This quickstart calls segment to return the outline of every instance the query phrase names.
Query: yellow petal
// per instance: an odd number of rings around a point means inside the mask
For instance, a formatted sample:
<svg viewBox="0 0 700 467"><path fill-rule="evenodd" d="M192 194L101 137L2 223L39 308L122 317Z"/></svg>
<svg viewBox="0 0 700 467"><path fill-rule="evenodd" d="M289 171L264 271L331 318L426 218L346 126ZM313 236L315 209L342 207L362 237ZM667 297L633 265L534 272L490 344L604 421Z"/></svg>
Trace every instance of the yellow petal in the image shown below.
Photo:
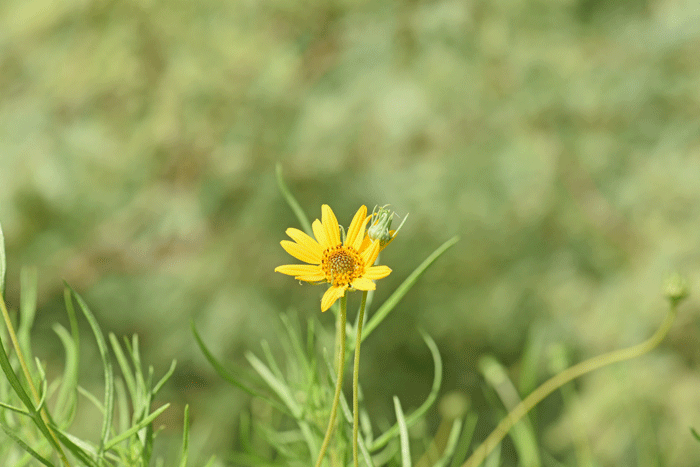
<svg viewBox="0 0 700 467"><path fill-rule="evenodd" d="M288 228L286 231L287 235L291 238L296 242L306 248L315 255L317 254L319 258L319 263L322 251L322 250L318 242L304 232L300 230L293 228Z"/></svg>
<svg viewBox="0 0 700 467"><path fill-rule="evenodd" d="M356 279L352 281L351 286L356 289L364 291L375 290L376 286L374 282L366 277L356 278Z"/></svg>
<svg viewBox="0 0 700 467"><path fill-rule="evenodd" d="M274 272L279 272L283 274L294 276L303 276L314 275L320 272L322 272L320 266L316 265L283 265L275 268Z"/></svg>
<svg viewBox="0 0 700 467"><path fill-rule="evenodd" d="M312 224L312 228L314 235L318 241L320 246L321 250L326 250L331 246L328 240L323 226L317 218Z"/></svg>
<svg viewBox="0 0 700 467"><path fill-rule="evenodd" d="M379 253L380 243L379 241L373 241L371 245L361 253L362 258L366 267L372 266L376 260Z"/></svg>
<svg viewBox="0 0 700 467"><path fill-rule="evenodd" d="M362 277L367 279L376 280L381 279L389 275L393 271L389 267L382 265L378 266L373 266L366 269Z"/></svg>
<svg viewBox="0 0 700 467"><path fill-rule="evenodd" d="M359 252L361 252L366 249L370 246L372 241L367 235L363 235L362 238L361 244L360 244L359 248L355 249Z"/></svg>
<svg viewBox="0 0 700 467"><path fill-rule="evenodd" d="M322 224L327 238L329 242L330 246L336 246L340 244L340 238L339 225L336 217L329 205L324 204L322 207Z"/></svg>
<svg viewBox="0 0 700 467"><path fill-rule="evenodd" d="M318 251L310 251L305 247L297 243L292 242L290 241L284 240L280 242L280 243L283 248L291 255L296 258L307 263L314 264L320 264L321 260L320 255Z"/></svg>
<svg viewBox="0 0 700 467"><path fill-rule="evenodd" d="M295 279L308 282L318 282L325 281L325 276L326 275L321 272L320 272L316 274L297 276L296 275Z"/></svg>
<svg viewBox="0 0 700 467"><path fill-rule="evenodd" d="M360 236L364 234L363 223L363 219L366 217L367 211L366 205L362 205L358 210L352 220L347 232L347 235L345 243L346 246L351 246L355 248L356 239ZM361 243L361 237L360 240Z"/></svg>
<svg viewBox="0 0 700 467"><path fill-rule="evenodd" d="M328 289L324 294L322 298L321 305L321 309L323 313L339 298L343 297L347 288L347 284L346 286L333 286Z"/></svg>

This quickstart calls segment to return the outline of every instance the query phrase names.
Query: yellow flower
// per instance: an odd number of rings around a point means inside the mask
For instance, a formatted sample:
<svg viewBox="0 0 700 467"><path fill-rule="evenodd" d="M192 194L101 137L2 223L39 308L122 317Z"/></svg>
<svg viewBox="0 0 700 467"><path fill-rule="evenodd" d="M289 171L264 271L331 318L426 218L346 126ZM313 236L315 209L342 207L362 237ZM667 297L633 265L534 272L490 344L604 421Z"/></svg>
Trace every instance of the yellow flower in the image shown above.
<svg viewBox="0 0 700 467"><path fill-rule="evenodd" d="M386 266L373 266L380 249L380 241L370 241L365 235L366 225L370 218L364 205L357 211L348 229L344 244L341 242L339 226L335 215L328 205L322 205L322 221L316 219L311 226L316 239L295 228L286 229L286 234L295 241L282 240L281 245L291 256L310 264L304 265L288 265L278 266L274 271L296 277L295 279L313 283L328 282L332 286L324 293L321 303L321 308L324 312L338 299L344 296L346 290L374 290L376 284L372 281L388 276L392 270Z"/></svg>

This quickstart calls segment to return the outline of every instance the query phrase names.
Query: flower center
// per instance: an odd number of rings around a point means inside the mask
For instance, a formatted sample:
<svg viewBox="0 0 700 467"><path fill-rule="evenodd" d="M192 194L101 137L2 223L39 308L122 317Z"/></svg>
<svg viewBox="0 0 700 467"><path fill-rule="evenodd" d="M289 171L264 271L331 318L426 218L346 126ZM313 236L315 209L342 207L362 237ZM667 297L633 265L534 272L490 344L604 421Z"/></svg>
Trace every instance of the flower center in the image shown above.
<svg viewBox="0 0 700 467"><path fill-rule="evenodd" d="M353 248L340 245L326 249L323 253L321 261L321 267L325 275L328 282L335 286L341 286L348 285L356 278L362 275L364 265L362 260L359 255Z"/></svg>

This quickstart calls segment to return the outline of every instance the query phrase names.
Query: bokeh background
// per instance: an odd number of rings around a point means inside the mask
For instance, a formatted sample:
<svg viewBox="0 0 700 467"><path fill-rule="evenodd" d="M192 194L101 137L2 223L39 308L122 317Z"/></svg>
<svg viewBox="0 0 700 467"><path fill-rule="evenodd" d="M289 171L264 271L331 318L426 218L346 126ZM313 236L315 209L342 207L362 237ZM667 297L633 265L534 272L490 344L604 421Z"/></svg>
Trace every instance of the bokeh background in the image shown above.
<svg viewBox="0 0 700 467"><path fill-rule="evenodd" d="M700 275L700 7L689 0L560 0L306 1L6 0L0 3L0 214L8 249L8 302L18 306L20 266L33 265L39 270L39 312L35 329L35 351L56 374L61 368L61 346L50 324L66 320L62 302L62 279L84 295L106 332L140 336L145 360L161 375L176 357L179 369L161 397L175 403L164 419L163 441L178 443L183 405L191 404L194 466L235 446L238 414L250 404L244 394L224 384L204 361L188 328L193 319L214 353L233 366L247 365L241 355L265 338L274 343L279 313L294 306L302 317L317 316L323 287L302 286L272 269L293 260L278 246L288 226L299 226L277 191L273 167L280 161L287 181L311 219L319 217L321 203L329 203L346 225L359 205L387 204L410 217L401 234L381 256L394 272L381 282L374 301L379 304L433 249L455 234L462 239L433 266L363 347L362 383L375 419L393 421L392 395L398 394L407 410L420 404L432 383L432 362L416 328L421 327L436 339L445 361L444 394L455 391L467 396L481 416L476 437L484 437L500 417L487 400L478 364L481 355L494 355L517 377L528 342L565 345L573 361L644 340L664 317L663 278L676 269L686 274L697 298ZM700 447L688 429L700 426L698 301L690 296L666 342L649 356L595 373L576 383L576 404L567 406L554 395L539 408L538 434L547 465L573 465L574 441L584 439L599 466L692 466L700 464ZM100 367L86 330L80 383L99 391ZM87 401L75 431L88 436L95 431ZM433 410L423 429L434 430L440 418ZM332 314L319 317L331 329Z"/></svg>

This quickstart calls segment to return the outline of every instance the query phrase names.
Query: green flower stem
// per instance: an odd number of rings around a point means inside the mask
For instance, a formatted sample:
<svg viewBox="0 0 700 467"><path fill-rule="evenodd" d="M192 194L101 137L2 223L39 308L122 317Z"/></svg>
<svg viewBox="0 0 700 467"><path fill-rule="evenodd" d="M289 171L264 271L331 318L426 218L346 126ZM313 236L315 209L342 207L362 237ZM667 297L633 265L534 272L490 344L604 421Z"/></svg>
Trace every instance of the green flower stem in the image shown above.
<svg viewBox="0 0 700 467"><path fill-rule="evenodd" d="M662 324L650 338L639 344L594 357L569 368L554 376L541 385L513 409L498 425L494 430L474 452L461 467L476 467L482 464L486 458L499 444L514 425L537 404L550 394L565 384L585 374L608 365L640 356L654 349L665 337L670 329L676 314L676 304L672 302L671 308Z"/></svg>
<svg viewBox="0 0 700 467"><path fill-rule="evenodd" d="M20 346L13 326L3 297L0 294L0 308L2 312L5 323L8 329L9 335L28 384L38 408L42 400L34 384L32 377ZM64 466L70 467L67 457L63 451L57 438L50 425L50 421L46 409L42 406L39 411L41 417L54 441L60 458Z"/></svg>
<svg viewBox="0 0 700 467"><path fill-rule="evenodd" d="M337 367L337 378L335 392L328 425L324 439L319 454L315 467L321 467L327 449L329 445L334 426L342 388L344 370L345 354L346 318L347 298L345 294L340 300L339 326L337 328L337 332L339 336L338 343L339 348L337 353L338 357L336 361Z"/></svg>
<svg viewBox="0 0 700 467"><path fill-rule="evenodd" d="M353 437L352 442L354 467L359 467L358 456L358 442L359 420L359 403L358 399L359 381L360 348L361 344L361 337L366 303L368 292L364 290L363 294L358 319L357 326L353 376Z"/></svg>

